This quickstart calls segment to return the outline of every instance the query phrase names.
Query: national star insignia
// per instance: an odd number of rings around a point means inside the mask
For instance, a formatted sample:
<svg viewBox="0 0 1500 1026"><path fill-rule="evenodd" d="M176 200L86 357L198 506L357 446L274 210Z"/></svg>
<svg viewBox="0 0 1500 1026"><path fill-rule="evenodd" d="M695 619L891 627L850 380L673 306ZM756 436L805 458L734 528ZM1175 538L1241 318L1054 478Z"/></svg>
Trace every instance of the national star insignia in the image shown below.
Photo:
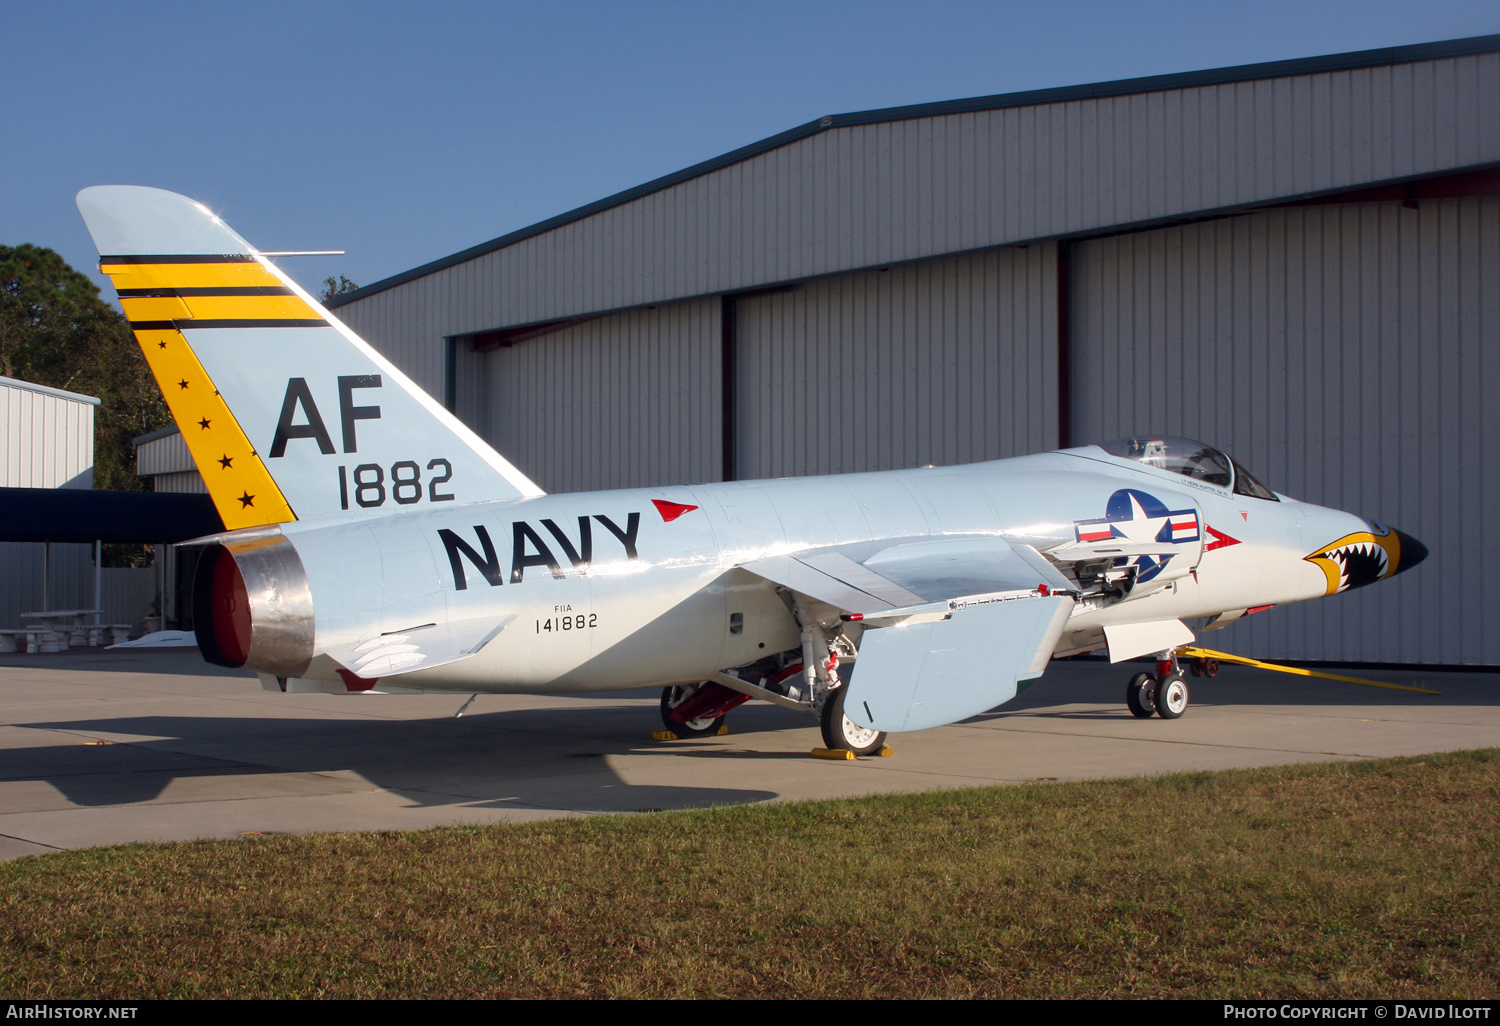
<svg viewBox="0 0 1500 1026"><path fill-rule="evenodd" d="M1130 519L1116 522L1112 525L1116 536L1131 542L1149 542L1154 540L1159 532L1163 523L1170 519L1170 516L1153 516L1145 510L1135 494L1129 496L1131 514Z"/></svg>

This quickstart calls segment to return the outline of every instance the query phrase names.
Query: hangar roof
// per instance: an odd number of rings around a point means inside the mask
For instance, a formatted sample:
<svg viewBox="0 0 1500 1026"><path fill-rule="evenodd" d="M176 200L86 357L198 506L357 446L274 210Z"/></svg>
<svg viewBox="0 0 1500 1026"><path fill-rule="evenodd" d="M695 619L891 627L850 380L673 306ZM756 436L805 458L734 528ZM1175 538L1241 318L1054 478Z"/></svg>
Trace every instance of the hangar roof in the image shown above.
<svg viewBox="0 0 1500 1026"><path fill-rule="evenodd" d="M102 402L99 398L61 389L12 378L0 376L0 387L18 389L89 405L96 406Z"/></svg>
<svg viewBox="0 0 1500 1026"><path fill-rule="evenodd" d="M341 307L394 287L474 259L583 219L832 129L985 111L990 111L1271 79L1500 52L1500 33L1469 38L1221 68L919 104L824 116L786 131L393 276L329 300L328 307Z"/></svg>

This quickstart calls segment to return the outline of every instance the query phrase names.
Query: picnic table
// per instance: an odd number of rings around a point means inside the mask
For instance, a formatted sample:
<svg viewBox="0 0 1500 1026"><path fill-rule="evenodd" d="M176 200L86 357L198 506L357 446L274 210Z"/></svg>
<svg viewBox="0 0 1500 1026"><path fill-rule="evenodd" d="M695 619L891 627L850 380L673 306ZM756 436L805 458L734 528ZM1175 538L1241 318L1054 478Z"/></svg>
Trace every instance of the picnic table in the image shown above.
<svg viewBox="0 0 1500 1026"><path fill-rule="evenodd" d="M19 635L26 635L28 652L59 652L65 647L81 647L98 644L102 640L104 631L119 625L102 625L85 623L85 618L97 616L101 609L74 609L21 613L21 619L42 621L39 626L0 633L6 635L4 649L13 652L14 638Z"/></svg>

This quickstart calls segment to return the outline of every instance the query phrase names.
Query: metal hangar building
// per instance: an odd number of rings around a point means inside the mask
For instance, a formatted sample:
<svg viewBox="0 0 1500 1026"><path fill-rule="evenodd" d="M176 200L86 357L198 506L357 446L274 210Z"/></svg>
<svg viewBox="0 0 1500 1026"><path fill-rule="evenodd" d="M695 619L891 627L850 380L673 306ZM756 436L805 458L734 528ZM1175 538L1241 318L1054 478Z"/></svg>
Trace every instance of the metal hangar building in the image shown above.
<svg viewBox="0 0 1500 1026"><path fill-rule="evenodd" d="M1500 35L1355 53L829 116L337 298L337 314L550 492L861 471L988 460L1140 433L1188 435L1227 450L1277 491L1395 524L1429 545L1428 564L1399 582L1245 619L1222 644L1268 658L1500 666L1490 568L1500 564L1500 330Z"/></svg>

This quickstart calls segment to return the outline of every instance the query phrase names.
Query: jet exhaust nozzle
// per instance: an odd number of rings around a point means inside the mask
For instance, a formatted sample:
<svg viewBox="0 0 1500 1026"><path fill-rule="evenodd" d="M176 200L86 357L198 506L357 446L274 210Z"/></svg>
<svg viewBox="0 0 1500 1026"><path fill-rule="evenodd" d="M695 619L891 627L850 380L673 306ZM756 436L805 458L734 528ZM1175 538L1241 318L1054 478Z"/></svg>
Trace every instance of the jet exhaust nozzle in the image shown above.
<svg viewBox="0 0 1500 1026"><path fill-rule="evenodd" d="M284 536L210 545L202 553L194 576L194 619L200 650L208 663L234 668L244 667L281 676L301 676L307 669L313 654L315 623L311 594L304 566L293 545Z"/></svg>

